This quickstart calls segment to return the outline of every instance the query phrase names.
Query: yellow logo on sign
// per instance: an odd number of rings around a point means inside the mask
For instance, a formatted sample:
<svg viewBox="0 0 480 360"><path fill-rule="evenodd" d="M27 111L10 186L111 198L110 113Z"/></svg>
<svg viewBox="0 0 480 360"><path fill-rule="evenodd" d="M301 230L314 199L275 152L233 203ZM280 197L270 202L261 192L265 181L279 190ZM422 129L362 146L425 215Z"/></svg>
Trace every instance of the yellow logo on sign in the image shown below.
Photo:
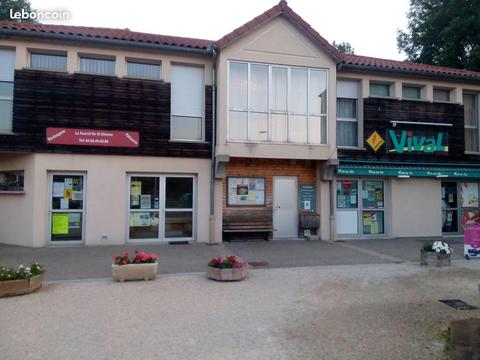
<svg viewBox="0 0 480 360"><path fill-rule="evenodd" d="M374 131L371 135L366 141L368 145L372 148L374 152L377 152L380 147L385 143L383 139L378 133L377 131Z"/></svg>

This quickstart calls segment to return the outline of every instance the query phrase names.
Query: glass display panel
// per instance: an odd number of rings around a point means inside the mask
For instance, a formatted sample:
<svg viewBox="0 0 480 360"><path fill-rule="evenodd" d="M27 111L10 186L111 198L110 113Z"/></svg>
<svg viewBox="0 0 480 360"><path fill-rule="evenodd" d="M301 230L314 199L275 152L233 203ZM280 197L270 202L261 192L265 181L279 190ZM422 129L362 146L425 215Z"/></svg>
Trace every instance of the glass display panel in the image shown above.
<svg viewBox="0 0 480 360"><path fill-rule="evenodd" d="M457 183L455 182L442 182L441 192L442 208L442 209L457 208Z"/></svg>
<svg viewBox="0 0 480 360"><path fill-rule="evenodd" d="M363 180L362 199L363 209L384 209L384 192L383 181L367 180Z"/></svg>
<svg viewBox="0 0 480 360"><path fill-rule="evenodd" d="M160 179L157 177L131 177L130 186L130 209L159 209L159 183Z"/></svg>
<svg viewBox="0 0 480 360"><path fill-rule="evenodd" d="M457 210L443 210L442 213L442 232L457 232L458 230L458 225L457 221L458 215Z"/></svg>
<svg viewBox="0 0 480 360"><path fill-rule="evenodd" d="M24 171L2 171L0 174L0 191L24 191Z"/></svg>
<svg viewBox="0 0 480 360"><path fill-rule="evenodd" d="M131 239L155 239L159 237L159 212L139 212L137 211L133 212L131 211L129 215L129 235Z"/></svg>
<svg viewBox="0 0 480 360"><path fill-rule="evenodd" d="M247 110L248 69L248 64L242 63L232 62L230 63L229 80L229 109L243 110Z"/></svg>
<svg viewBox="0 0 480 360"><path fill-rule="evenodd" d="M384 211L363 211L363 217L362 215L363 223L363 234L384 234Z"/></svg>
<svg viewBox="0 0 480 360"><path fill-rule="evenodd" d="M337 182L337 209L349 209L358 207L358 184L356 180L342 180Z"/></svg>
<svg viewBox="0 0 480 360"><path fill-rule="evenodd" d="M229 111L229 140L238 140L243 141L247 140L247 112Z"/></svg>
<svg viewBox="0 0 480 360"><path fill-rule="evenodd" d="M52 190L52 196L51 200L52 210L83 210L83 197L84 183L83 176L73 175L53 175Z"/></svg>
<svg viewBox="0 0 480 360"><path fill-rule="evenodd" d="M83 214L80 212L53 212L51 215L51 241L78 241L82 239L82 228Z"/></svg>
<svg viewBox="0 0 480 360"><path fill-rule="evenodd" d="M465 182L460 183L461 199L461 207L466 208L479 207L479 192L478 183Z"/></svg>
<svg viewBox="0 0 480 360"><path fill-rule="evenodd" d="M473 225L480 224L479 211L479 209L470 209L466 210L462 210L460 213L461 216L460 221L461 226L463 231L467 225Z"/></svg>
<svg viewBox="0 0 480 360"><path fill-rule="evenodd" d="M192 228L193 230L193 215L191 211L182 211L180 212L177 211L173 212L165 212L165 238L191 238L193 235Z"/></svg>
<svg viewBox="0 0 480 360"><path fill-rule="evenodd" d="M165 194L166 198L166 209L188 209L193 208L193 179L185 177L166 177L166 190Z"/></svg>
<svg viewBox="0 0 480 360"><path fill-rule="evenodd" d="M230 177L228 180L228 205L265 205L265 178L261 177L241 178L237 178Z"/></svg>

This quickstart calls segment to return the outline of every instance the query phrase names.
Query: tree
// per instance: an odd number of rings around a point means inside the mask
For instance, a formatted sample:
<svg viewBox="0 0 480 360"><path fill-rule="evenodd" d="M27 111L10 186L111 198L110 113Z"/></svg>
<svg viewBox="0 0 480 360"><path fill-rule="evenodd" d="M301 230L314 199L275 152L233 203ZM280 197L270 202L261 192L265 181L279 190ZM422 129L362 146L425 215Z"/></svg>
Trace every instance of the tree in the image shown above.
<svg viewBox="0 0 480 360"><path fill-rule="evenodd" d="M350 54L354 54L354 49L351 45L350 43L344 41L342 42L336 43L338 42L333 41L333 46L339 51L343 53Z"/></svg>
<svg viewBox="0 0 480 360"><path fill-rule="evenodd" d="M24 12L30 12L32 11L30 2L27 0L0 0L0 20L7 20L21 22L34 22L34 20L28 19L10 19L10 9L13 12L21 12L23 8Z"/></svg>
<svg viewBox="0 0 480 360"><path fill-rule="evenodd" d="M397 39L397 46L400 51L404 51L410 61L414 62L480 71L480 0L410 0L410 6L407 14L408 20L407 31L398 30Z"/></svg>

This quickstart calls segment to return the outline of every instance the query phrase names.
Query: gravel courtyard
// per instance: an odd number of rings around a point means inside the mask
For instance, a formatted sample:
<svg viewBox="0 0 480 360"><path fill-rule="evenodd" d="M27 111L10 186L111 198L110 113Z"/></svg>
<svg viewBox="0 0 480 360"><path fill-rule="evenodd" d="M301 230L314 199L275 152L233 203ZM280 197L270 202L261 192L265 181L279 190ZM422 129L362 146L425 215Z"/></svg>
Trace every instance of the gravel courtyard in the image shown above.
<svg viewBox="0 0 480 360"><path fill-rule="evenodd" d="M116 283L105 280L59 282L49 283L37 293L27 296L0 299L0 358L5 360L30 359L196 359L343 359L443 359L445 342L442 333L453 319L480 317L480 310L459 311L440 303L438 299L460 299L479 307L480 263L459 260L449 268L421 267L415 264L377 264L253 270L245 281L236 283L219 283L207 280L203 274L164 275L151 282Z"/></svg>

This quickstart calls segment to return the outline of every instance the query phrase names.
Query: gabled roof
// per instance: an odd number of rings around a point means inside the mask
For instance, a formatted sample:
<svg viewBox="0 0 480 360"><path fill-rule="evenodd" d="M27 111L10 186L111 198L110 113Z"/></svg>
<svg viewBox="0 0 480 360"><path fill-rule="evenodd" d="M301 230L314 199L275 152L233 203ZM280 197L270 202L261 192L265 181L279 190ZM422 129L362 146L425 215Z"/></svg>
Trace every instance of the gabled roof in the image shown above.
<svg viewBox="0 0 480 360"><path fill-rule="evenodd" d="M104 39L115 40L138 43L143 43L184 47L200 49L205 49L214 42L213 41L200 39L152 34L132 31L128 29L121 29L94 27L73 26L32 23L22 23L11 21L0 21L0 30L11 30L21 32L25 35L47 34L68 36L71 40L88 38L95 39Z"/></svg>
<svg viewBox="0 0 480 360"><path fill-rule="evenodd" d="M349 68L349 64L354 68L366 70L379 71L377 70L411 73L434 76L457 77L468 79L476 80L480 79L480 72L468 71L469 70L451 68L431 65L414 63L406 61L391 60L357 55L343 54L343 62L345 68Z"/></svg>
<svg viewBox="0 0 480 360"><path fill-rule="evenodd" d="M342 58L342 54L295 12L288 6L286 0L281 0L278 4L274 6L260 15L224 36L215 43L219 48L223 48L227 46L257 28L268 22L278 16L283 16L297 27L314 42L316 43L326 50L335 60L340 61Z"/></svg>

